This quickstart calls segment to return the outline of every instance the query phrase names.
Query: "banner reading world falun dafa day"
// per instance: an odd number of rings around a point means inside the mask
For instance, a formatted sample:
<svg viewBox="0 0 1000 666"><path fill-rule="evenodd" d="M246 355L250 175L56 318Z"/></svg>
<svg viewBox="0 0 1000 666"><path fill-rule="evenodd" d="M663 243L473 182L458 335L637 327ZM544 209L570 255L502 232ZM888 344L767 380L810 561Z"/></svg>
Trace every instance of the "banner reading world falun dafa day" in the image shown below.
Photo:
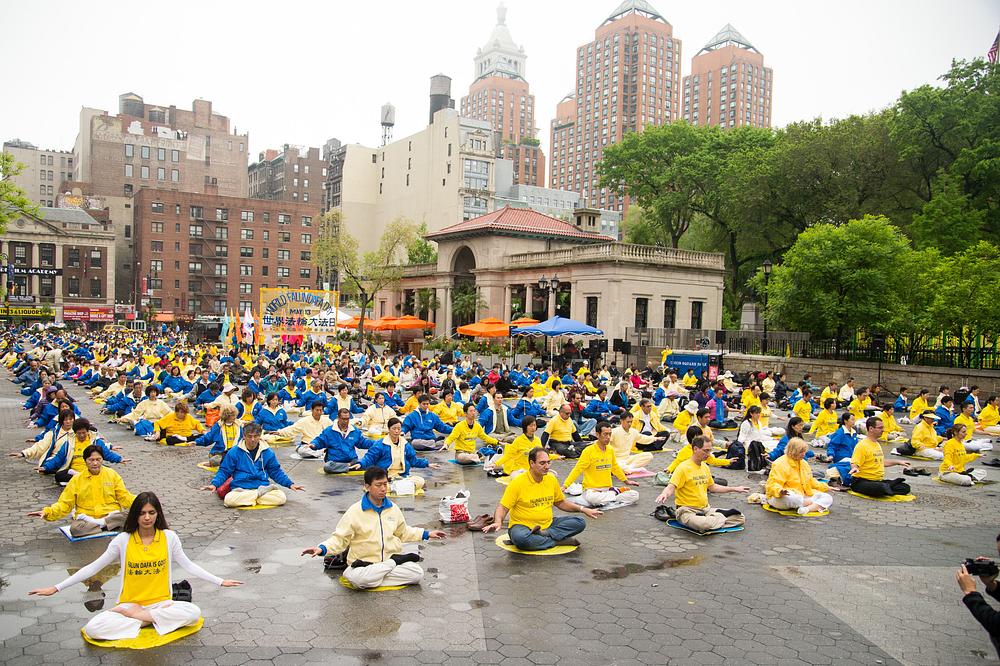
<svg viewBox="0 0 1000 666"><path fill-rule="evenodd" d="M265 332L278 335L297 334L315 334L334 335L337 331L339 292L332 291L286 288L261 288L260 293L260 317Z"/></svg>

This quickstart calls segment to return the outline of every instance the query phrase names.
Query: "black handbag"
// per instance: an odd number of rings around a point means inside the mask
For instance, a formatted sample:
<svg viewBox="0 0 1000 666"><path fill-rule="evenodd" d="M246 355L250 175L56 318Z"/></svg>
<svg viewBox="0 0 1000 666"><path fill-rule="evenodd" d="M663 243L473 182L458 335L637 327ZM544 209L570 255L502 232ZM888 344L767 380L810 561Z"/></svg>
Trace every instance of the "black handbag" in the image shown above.
<svg viewBox="0 0 1000 666"><path fill-rule="evenodd" d="M172 584L172 601L192 602L193 595L191 585L188 580L183 580Z"/></svg>

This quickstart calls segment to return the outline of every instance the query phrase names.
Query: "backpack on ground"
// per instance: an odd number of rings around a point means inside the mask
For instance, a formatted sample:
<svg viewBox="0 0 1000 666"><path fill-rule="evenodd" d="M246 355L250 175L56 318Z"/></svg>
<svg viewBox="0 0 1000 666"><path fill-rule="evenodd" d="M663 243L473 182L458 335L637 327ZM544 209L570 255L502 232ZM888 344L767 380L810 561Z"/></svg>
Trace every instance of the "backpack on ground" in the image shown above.
<svg viewBox="0 0 1000 666"><path fill-rule="evenodd" d="M750 442L746 452L746 470L749 472L759 472L765 469L767 465L767 454L763 444L759 441L755 440Z"/></svg>
<svg viewBox="0 0 1000 666"><path fill-rule="evenodd" d="M727 452L727 458L733 461L727 467L727 469L738 470L744 470L746 467L746 451L742 442L737 440L730 443Z"/></svg>

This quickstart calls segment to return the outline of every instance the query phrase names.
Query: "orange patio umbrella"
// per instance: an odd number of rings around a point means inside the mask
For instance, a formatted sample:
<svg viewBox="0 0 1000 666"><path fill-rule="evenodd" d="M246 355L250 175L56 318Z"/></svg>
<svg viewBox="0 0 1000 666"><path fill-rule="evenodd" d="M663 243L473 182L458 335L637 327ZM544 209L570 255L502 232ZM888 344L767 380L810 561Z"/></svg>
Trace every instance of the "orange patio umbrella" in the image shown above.
<svg viewBox="0 0 1000 666"><path fill-rule="evenodd" d="M509 326L513 327L532 326L541 323L540 321L529 317L521 317L511 322Z"/></svg>
<svg viewBox="0 0 1000 666"><path fill-rule="evenodd" d="M360 317L354 316L349 319L338 322L337 327L347 329L356 329L360 322ZM366 317L364 321L369 322L375 321L370 318Z"/></svg>
<svg viewBox="0 0 1000 666"><path fill-rule="evenodd" d="M496 318L487 318L471 324L457 327L457 334L486 338L497 337L509 337L509 325Z"/></svg>
<svg viewBox="0 0 1000 666"><path fill-rule="evenodd" d="M411 315L406 315L398 318L394 317L384 317L373 325L374 329L380 331L419 330L433 328L434 324Z"/></svg>

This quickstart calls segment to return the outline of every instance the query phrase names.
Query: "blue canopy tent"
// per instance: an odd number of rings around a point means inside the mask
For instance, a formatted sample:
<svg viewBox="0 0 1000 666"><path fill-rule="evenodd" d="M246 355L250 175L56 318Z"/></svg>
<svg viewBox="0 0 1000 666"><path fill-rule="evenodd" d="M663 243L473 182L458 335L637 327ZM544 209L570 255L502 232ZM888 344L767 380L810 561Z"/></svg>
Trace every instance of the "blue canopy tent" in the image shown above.
<svg viewBox="0 0 1000 666"><path fill-rule="evenodd" d="M574 320L556 315L548 320L532 326L512 328L510 332L510 336L544 336L550 339L561 336L603 336L604 332L599 329ZM552 349L550 343L550 365L553 357Z"/></svg>

